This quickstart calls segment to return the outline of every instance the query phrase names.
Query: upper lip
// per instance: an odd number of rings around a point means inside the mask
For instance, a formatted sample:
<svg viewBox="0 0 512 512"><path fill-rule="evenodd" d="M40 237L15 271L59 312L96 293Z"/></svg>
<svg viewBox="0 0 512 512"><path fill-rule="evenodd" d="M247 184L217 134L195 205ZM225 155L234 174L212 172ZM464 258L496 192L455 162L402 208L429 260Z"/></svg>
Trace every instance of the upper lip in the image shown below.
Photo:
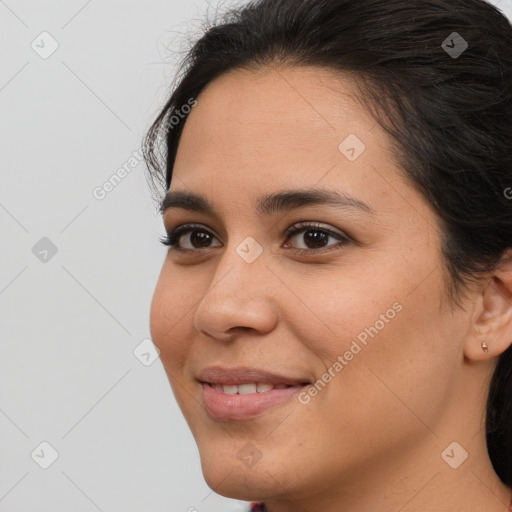
<svg viewBox="0 0 512 512"><path fill-rule="evenodd" d="M282 384L293 385L310 383L304 378L299 378L272 373L259 369L245 366L235 367L226 367L218 365L207 367L201 370L196 378L201 382L215 384L238 385L248 383L267 383L275 385Z"/></svg>

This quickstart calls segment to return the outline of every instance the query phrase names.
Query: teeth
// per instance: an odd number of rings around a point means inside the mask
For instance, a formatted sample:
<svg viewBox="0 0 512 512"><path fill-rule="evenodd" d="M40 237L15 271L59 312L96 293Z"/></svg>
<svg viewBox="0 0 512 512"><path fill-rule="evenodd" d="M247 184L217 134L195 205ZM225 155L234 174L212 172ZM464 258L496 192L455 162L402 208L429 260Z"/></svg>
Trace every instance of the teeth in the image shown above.
<svg viewBox="0 0 512 512"><path fill-rule="evenodd" d="M211 384L217 391L223 392L227 394L238 394L264 393L275 389L284 389L292 386L284 384L274 385L267 383L246 383L239 385L233 385Z"/></svg>
<svg viewBox="0 0 512 512"><path fill-rule="evenodd" d="M238 386L238 390L239 394L241 394L256 393L257 385L253 383L249 383L247 384L243 384Z"/></svg>
<svg viewBox="0 0 512 512"><path fill-rule="evenodd" d="M269 384L261 383L257 385L257 392L260 393L266 392L271 390L274 386L271 384Z"/></svg>

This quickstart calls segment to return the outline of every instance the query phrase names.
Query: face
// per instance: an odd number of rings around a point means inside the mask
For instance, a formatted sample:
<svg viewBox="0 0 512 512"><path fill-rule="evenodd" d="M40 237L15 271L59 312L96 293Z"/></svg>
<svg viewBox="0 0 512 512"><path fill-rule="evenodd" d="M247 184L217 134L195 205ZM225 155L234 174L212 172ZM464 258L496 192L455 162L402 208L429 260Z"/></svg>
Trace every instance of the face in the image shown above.
<svg viewBox="0 0 512 512"><path fill-rule="evenodd" d="M456 378L454 359L461 357L466 318L441 307L445 298L438 221L425 199L405 181L392 155L388 137L355 99L352 82L333 71L310 68L236 70L213 81L200 95L185 124L178 151L170 191L200 195L214 208L212 212L169 204L163 218L168 233L181 226L193 227L178 236L165 259L151 305L151 332L178 403L198 445L205 480L219 494L245 500L332 493L338 481L352 482L362 475L371 475L382 461L399 460L412 450L433 442L427 425L434 427L447 413L446 397ZM270 204L264 197L294 191L316 193L326 190L340 195L334 202L306 201L306 195ZM283 389L212 387L202 382L293 384ZM200 373L212 366L223 368L228 373Z"/></svg>

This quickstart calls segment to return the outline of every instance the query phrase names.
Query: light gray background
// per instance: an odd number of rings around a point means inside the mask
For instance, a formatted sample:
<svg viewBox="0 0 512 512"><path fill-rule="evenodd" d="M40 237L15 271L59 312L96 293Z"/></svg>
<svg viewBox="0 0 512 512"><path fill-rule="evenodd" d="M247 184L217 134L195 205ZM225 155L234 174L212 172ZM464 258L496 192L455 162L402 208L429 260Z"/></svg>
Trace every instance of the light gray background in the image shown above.
<svg viewBox="0 0 512 512"><path fill-rule="evenodd" d="M214 19L215 9L205 0L155 0L151 2L110 0L80 0L56 1L0 0L0 134L1 146L0 233L1 237L0 294L0 511L5 512L118 512L192 512L226 512L244 509L244 503L224 498L210 491L202 476L197 448L178 407L159 358L148 364L149 315L150 301L166 251L157 238L165 233L145 179L144 162L137 161L142 137L168 94L169 85L189 38L199 35L205 16ZM103 185L123 165L131 172L101 200L95 198L92 190ZM493 1L512 19L512 0ZM59 455L46 470L40 466L52 461L51 448L40 443L48 442ZM58 252L49 252L45 238L49 239ZM59 47L49 56L45 55L56 43Z"/></svg>

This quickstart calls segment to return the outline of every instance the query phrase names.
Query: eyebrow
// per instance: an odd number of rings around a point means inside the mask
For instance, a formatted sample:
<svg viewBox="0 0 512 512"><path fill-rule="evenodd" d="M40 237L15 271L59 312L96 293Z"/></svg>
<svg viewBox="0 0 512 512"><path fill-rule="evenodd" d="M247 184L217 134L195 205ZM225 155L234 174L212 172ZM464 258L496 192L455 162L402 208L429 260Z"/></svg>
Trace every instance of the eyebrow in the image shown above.
<svg viewBox="0 0 512 512"><path fill-rule="evenodd" d="M273 214L284 213L310 205L325 205L354 210L369 214L376 214L375 210L365 203L351 196L332 190L319 188L311 190L284 190L257 198L256 208L258 213L263 216L269 216ZM186 210L218 216L212 204L203 196L194 193L183 191L169 191L161 202L160 211L163 214L170 209L179 208Z"/></svg>

